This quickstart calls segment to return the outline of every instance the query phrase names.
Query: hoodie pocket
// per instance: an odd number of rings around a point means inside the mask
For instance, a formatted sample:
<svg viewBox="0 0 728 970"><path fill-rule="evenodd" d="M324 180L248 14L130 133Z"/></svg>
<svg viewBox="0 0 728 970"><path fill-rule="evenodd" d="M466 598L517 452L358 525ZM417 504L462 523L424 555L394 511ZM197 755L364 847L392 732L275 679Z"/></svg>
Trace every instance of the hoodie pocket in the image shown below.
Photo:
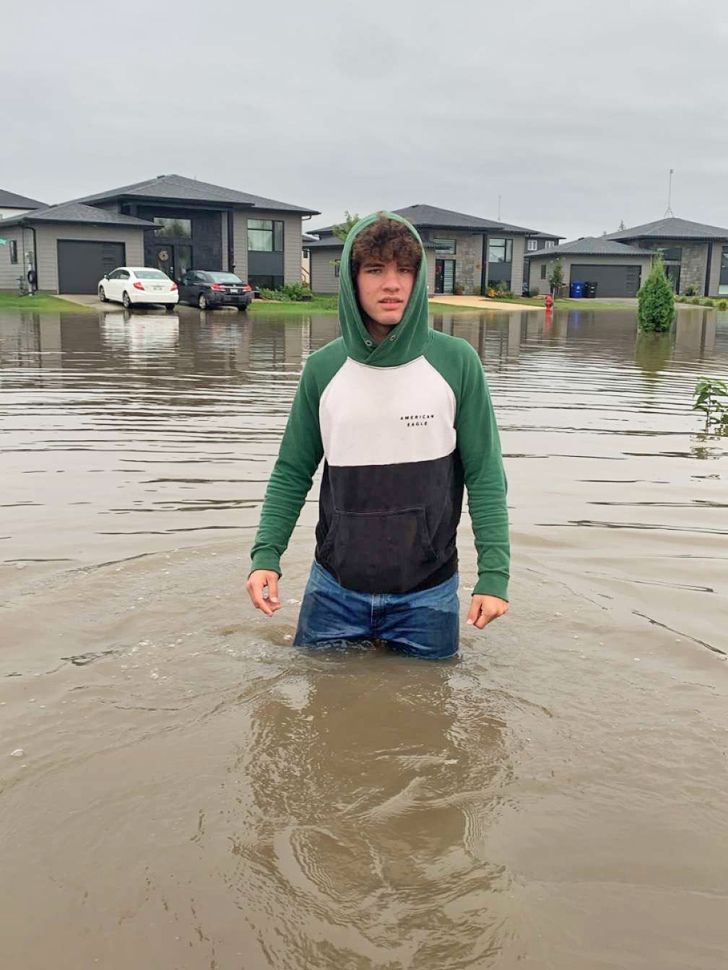
<svg viewBox="0 0 728 970"><path fill-rule="evenodd" d="M339 583L347 588L370 593L398 593L410 591L430 570L426 567L438 559L432 544L423 506L387 512L355 512L335 511L331 528L321 549L321 559L334 573Z"/></svg>

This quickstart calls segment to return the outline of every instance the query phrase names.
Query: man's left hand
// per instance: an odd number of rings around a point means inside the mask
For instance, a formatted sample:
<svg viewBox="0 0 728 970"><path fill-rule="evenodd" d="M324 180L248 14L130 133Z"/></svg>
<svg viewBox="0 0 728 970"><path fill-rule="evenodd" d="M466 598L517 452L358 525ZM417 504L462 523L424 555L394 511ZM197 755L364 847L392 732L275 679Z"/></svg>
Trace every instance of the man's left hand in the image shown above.
<svg viewBox="0 0 728 970"><path fill-rule="evenodd" d="M497 597L486 595L474 595L472 598L471 607L467 619L467 623L474 626L479 629L482 629L493 620L505 614L509 608L508 602Z"/></svg>

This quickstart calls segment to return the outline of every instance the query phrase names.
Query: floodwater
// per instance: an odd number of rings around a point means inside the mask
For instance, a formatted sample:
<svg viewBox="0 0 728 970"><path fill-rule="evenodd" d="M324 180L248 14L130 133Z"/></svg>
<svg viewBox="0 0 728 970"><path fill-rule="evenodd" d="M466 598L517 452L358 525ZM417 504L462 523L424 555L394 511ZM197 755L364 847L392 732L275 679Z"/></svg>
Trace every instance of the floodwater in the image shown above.
<svg viewBox="0 0 728 970"><path fill-rule="evenodd" d="M728 439L706 438L690 402L696 378L728 373L728 314L682 309L675 334L636 338L633 310L558 313L552 323L539 312L434 317L434 326L470 340L483 358L500 422L509 481L514 560L511 613L482 633L463 626L461 659L434 665L373 650L307 655L290 646L311 552L316 495L307 503L284 564L283 609L270 621L250 609L242 584L259 507L304 357L336 335L335 317L246 318L181 309L177 314L0 315L0 873L0 968L215 970L444 970L535 967L539 970L724 970L728 963ZM460 541L464 584L473 579L474 556L466 516Z"/></svg>

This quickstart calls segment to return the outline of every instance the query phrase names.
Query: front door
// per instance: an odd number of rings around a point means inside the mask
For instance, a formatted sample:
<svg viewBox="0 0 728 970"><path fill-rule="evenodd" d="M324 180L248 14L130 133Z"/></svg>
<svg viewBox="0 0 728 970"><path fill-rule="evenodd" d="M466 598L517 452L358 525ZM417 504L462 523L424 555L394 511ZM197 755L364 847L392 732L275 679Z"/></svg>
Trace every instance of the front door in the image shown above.
<svg viewBox="0 0 728 970"><path fill-rule="evenodd" d="M156 245L154 251L155 267L163 272L172 279L175 279L174 254L174 246L169 244Z"/></svg>
<svg viewBox="0 0 728 970"><path fill-rule="evenodd" d="M454 285L455 260L436 259L435 264L435 293L441 294L452 293Z"/></svg>

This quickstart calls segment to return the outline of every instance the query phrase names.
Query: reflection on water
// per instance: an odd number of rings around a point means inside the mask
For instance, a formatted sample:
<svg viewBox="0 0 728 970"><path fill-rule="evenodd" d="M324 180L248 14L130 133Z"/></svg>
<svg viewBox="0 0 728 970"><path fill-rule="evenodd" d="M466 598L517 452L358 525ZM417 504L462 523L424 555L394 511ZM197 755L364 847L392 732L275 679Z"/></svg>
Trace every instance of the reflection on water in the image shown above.
<svg viewBox="0 0 728 970"><path fill-rule="evenodd" d="M433 315L433 326L470 342L484 363L502 430L514 546L513 607L507 618L481 635L464 626L462 658L448 665L423 664L371 650L309 656L290 649L296 611L311 558L317 495L310 496L285 561L282 610L269 622L247 608L241 583L260 504L304 359L339 334L335 316L249 316L179 308L176 313L0 314L0 571L3 587L0 685L0 837L4 850L0 905L0 964L9 966L211 968L446 970L555 966L562 970L725 968L728 854L726 751L727 440L705 436L691 405L695 380L728 372L728 314L683 308L671 335L637 335L633 310ZM475 564L466 521L460 541L465 600Z"/></svg>

